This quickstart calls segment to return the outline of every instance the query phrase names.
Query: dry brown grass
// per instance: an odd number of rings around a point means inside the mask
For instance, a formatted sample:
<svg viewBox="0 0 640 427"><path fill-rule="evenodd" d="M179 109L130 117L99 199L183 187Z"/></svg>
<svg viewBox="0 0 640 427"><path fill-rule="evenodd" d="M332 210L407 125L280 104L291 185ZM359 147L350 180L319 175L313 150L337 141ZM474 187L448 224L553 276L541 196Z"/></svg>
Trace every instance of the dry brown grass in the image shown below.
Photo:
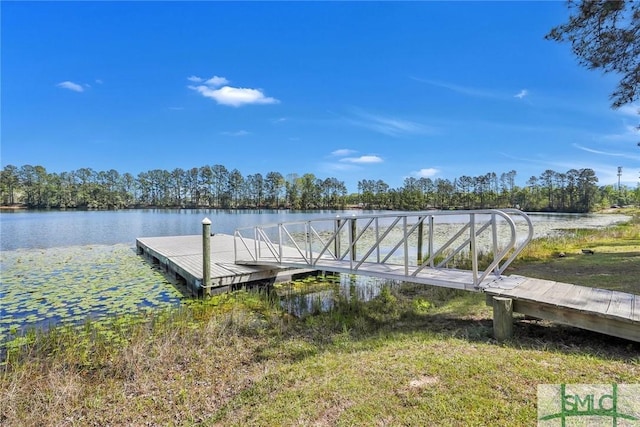
<svg viewBox="0 0 640 427"><path fill-rule="evenodd" d="M0 378L0 389L3 404L0 413L0 424L9 426L78 425L187 425L201 422L209 418L223 405L253 382L259 380L268 370L270 361L254 362L255 355L265 343L265 339L260 337L263 321L260 314L240 309L217 314L210 313L209 318L204 321L205 313L194 311L201 318L199 322L184 321L184 312L176 318L157 322L153 328L148 322L137 326L127 342L120 348L111 348L103 354L92 353L80 363L73 360L73 351L60 352L54 357L42 357L38 349L27 350L6 366ZM84 338L67 336L61 342L70 347L87 345Z"/></svg>
<svg viewBox="0 0 640 427"><path fill-rule="evenodd" d="M535 417L535 387L537 383L562 381L629 382L640 375L637 346L620 340L604 340L596 334L523 322L516 325L516 339L509 345L498 345L491 338L490 317L481 294L443 293L421 287L409 287L366 306L294 320L274 307L271 303L245 292L224 297L228 300L216 305L201 304L126 327L126 340L113 339L113 347L90 328L74 335L42 336L9 361L0 375L0 424L4 426L71 426L264 425L425 425L441 422L451 425L523 424ZM431 308L411 302L417 300L433 300Z"/></svg>

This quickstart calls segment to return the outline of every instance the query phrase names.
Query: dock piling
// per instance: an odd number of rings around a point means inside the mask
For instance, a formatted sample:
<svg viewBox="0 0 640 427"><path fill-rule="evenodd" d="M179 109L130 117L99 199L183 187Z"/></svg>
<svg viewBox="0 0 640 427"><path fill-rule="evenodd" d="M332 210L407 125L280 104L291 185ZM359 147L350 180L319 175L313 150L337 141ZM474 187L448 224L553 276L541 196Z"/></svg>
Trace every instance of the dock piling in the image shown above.
<svg viewBox="0 0 640 427"><path fill-rule="evenodd" d="M203 281L202 286L206 288L210 285L211 275L210 263L211 259L211 220L205 217L202 221L202 235L203 257Z"/></svg>
<svg viewBox="0 0 640 427"><path fill-rule="evenodd" d="M513 299L494 296L492 299L493 305L493 320L494 336L497 341L501 342L513 338Z"/></svg>

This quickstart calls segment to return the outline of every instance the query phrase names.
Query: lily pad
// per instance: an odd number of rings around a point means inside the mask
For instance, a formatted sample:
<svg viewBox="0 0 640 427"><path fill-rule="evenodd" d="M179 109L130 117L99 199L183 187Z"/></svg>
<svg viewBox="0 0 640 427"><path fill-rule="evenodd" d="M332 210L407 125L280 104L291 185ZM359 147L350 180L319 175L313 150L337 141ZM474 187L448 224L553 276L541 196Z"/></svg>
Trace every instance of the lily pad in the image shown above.
<svg viewBox="0 0 640 427"><path fill-rule="evenodd" d="M2 271L2 282L0 286L0 299L2 299L0 329L0 344L30 328L38 328L61 324L77 324L88 318L97 318L125 314L134 314L140 311L140 307L156 309L180 304L183 295L159 272L152 268L127 245L93 245L45 249L5 251L0 252L0 264Z"/></svg>

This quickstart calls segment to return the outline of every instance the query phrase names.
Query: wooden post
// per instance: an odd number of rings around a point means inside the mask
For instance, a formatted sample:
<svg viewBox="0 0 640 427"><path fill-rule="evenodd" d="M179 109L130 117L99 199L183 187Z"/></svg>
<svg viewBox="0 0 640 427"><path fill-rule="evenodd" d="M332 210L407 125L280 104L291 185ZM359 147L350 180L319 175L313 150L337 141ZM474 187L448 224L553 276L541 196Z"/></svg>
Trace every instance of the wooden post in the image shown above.
<svg viewBox="0 0 640 427"><path fill-rule="evenodd" d="M210 262L211 260L211 221L207 218L202 219L202 234L203 256L203 281L202 286L206 288L210 284L211 278Z"/></svg>
<svg viewBox="0 0 640 427"><path fill-rule="evenodd" d="M502 341L509 339L513 336L513 304L512 299L501 297L493 297L493 322L494 336L498 341Z"/></svg>

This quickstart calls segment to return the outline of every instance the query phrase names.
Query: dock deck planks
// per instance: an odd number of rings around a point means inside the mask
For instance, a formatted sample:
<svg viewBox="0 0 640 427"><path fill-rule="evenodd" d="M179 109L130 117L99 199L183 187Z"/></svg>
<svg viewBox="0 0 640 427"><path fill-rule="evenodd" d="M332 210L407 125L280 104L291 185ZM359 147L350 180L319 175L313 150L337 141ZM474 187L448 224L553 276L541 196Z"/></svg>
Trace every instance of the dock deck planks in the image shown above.
<svg viewBox="0 0 640 427"><path fill-rule="evenodd" d="M184 279L188 287L195 293L202 289L209 294L228 287L266 280L276 279L280 277L288 277L292 274L301 273L308 270L293 269L279 266L252 266L236 264L235 260L234 239L232 235L216 234L211 237L211 258L210 263L211 283L206 286L202 284L203 273L202 236L198 235L159 237L146 237L136 239L136 246L139 254L144 255L155 263L161 265L166 271ZM243 251L239 247L239 252Z"/></svg>
<svg viewBox="0 0 640 427"><path fill-rule="evenodd" d="M640 342L640 306L637 301L640 296L621 292L532 278L528 278L511 289L494 289L490 287L483 289L488 295L509 298L513 300L513 311L534 317L631 340Z"/></svg>

